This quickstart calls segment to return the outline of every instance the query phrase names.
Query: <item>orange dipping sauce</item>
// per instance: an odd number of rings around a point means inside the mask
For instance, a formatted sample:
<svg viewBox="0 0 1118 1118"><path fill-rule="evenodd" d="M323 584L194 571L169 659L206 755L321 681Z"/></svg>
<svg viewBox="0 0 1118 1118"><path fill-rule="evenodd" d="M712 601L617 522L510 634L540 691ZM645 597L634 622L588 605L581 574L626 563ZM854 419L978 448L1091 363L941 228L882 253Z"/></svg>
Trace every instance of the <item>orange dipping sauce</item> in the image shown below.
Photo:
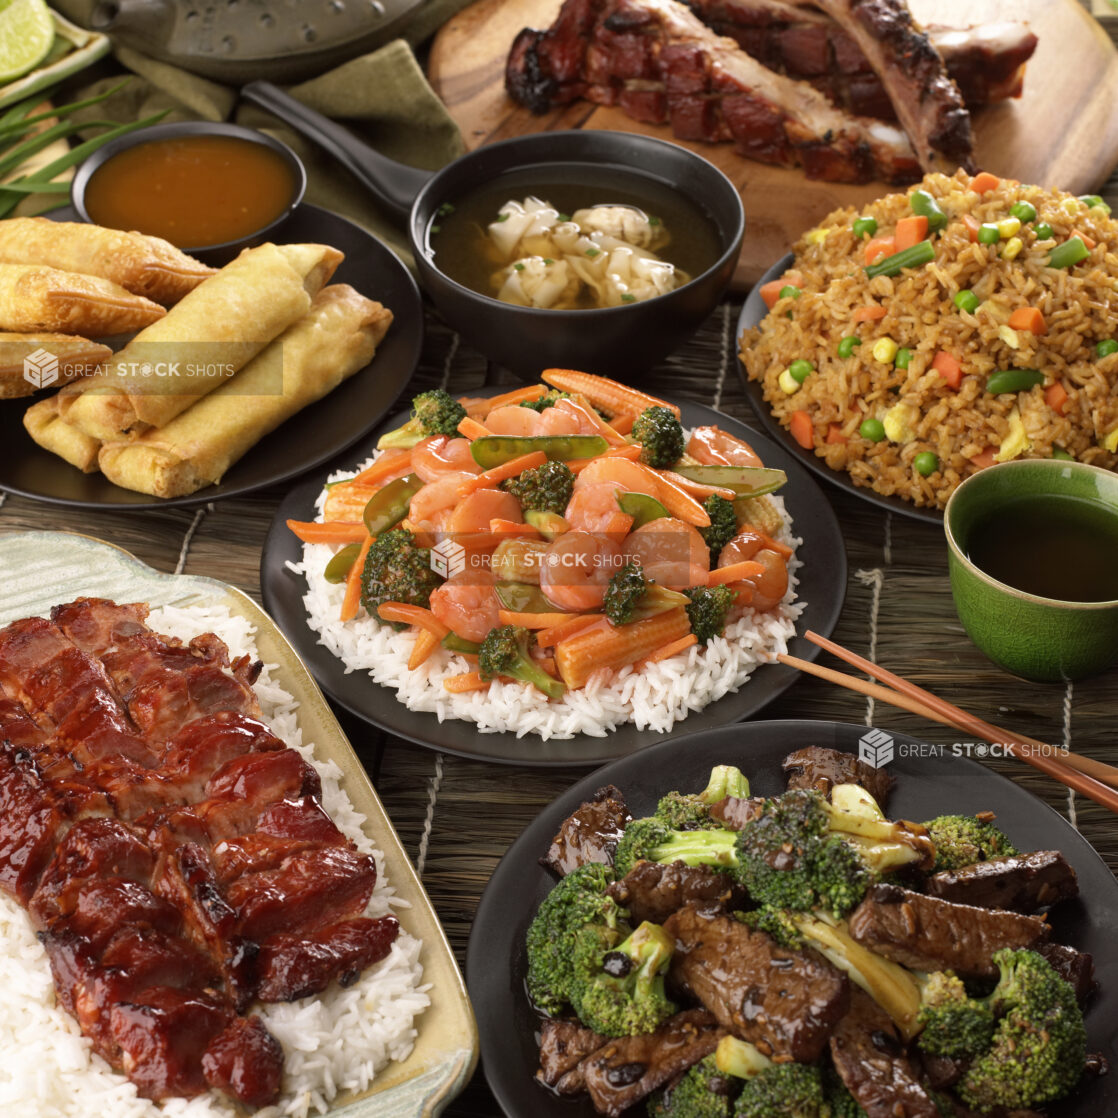
<svg viewBox="0 0 1118 1118"><path fill-rule="evenodd" d="M266 145L228 136L198 135L140 143L113 156L92 174L85 191L85 207L92 222L112 228L137 231L164 238L181 249L200 249L242 239L267 226L290 206L296 191L296 175L281 155Z"/></svg>

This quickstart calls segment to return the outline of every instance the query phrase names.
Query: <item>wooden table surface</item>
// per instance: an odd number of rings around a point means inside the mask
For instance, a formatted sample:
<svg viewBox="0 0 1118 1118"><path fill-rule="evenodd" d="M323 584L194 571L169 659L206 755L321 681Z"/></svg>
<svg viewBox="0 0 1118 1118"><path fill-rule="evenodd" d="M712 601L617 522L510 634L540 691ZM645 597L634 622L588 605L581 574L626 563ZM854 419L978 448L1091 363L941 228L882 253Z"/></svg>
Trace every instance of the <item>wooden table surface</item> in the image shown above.
<svg viewBox="0 0 1118 1118"><path fill-rule="evenodd" d="M939 528L883 512L831 486L824 487L843 527L850 573L845 606L834 639L965 708L1003 725L1097 758L1118 764L1118 670L1068 686L1025 683L992 666L969 641L955 615L948 583L946 548ZM338 710L339 719L373 778L381 798L419 872L462 965L471 922L480 894L500 856L532 818L586 770L534 770L490 765L424 749L390 736ZM212 576L233 584L259 601L259 560L264 536L285 489L277 488L191 510L120 512L62 508L0 493L0 533L34 530L78 531L116 543L159 570ZM747 422L753 421L739 375L733 334L741 303L728 300L716 310L694 340L650 374L643 388L710 405ZM803 678L758 716L765 719L812 718L878 726L943 744L960 740L955 733L811 678ZM461 394L483 386L516 383L458 340L428 307L427 337L419 370L404 396L439 384ZM1118 873L1118 828L1110 814L1015 762L989 761L1067 818ZM449 1118L496 1118L500 1112L479 1071L464 1093L445 1110ZM446 744L470 732L464 723L445 723ZM1118 208L1118 175L1103 192Z"/></svg>

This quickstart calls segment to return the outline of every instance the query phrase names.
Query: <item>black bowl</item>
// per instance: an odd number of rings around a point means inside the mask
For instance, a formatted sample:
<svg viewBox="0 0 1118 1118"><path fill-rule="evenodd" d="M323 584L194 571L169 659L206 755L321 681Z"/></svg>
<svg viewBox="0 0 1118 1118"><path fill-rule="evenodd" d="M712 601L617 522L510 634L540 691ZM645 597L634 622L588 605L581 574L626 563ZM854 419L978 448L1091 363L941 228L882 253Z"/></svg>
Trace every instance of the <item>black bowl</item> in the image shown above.
<svg viewBox="0 0 1118 1118"><path fill-rule="evenodd" d="M281 157L293 174L293 192L287 205L272 221L236 240L210 245L176 245L183 251L210 266L221 267L237 256L241 250L263 242L271 232L287 221L302 199L306 186L306 172L301 160L288 146L264 133L239 125L201 121L188 121L152 126L129 133L105 144L79 166L71 184L71 203L82 221L95 223L86 209L85 194L89 183L95 173L114 156L142 144L197 135L230 137L269 148Z"/></svg>
<svg viewBox="0 0 1118 1118"><path fill-rule="evenodd" d="M746 216L736 187L710 162L678 145L644 136L606 131L565 131L526 136L486 146L442 169L421 189L409 216L409 234L422 284L449 325L488 358L530 381L549 366L581 369L627 381L658 362L688 339L715 307L730 282L741 247ZM470 191L504 173L540 168L542 176L561 165L565 179L576 177L578 167L585 166L591 181L600 182L604 175L620 189L652 182L698 202L716 226L721 254L709 269L667 295L615 308L583 310L543 310L510 305L468 289L438 270L428 234L433 219L443 204L454 204Z"/></svg>

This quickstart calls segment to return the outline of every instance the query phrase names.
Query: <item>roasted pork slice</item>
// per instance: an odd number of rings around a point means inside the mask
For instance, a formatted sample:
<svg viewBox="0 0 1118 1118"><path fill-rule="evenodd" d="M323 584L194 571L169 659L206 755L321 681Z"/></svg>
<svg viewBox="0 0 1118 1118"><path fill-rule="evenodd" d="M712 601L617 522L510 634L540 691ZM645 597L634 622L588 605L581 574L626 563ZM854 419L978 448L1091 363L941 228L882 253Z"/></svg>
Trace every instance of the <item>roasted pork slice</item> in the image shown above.
<svg viewBox="0 0 1118 1118"><path fill-rule="evenodd" d="M1038 948L1049 939L1050 929L1044 919L1010 912L973 907L915 893L893 885L877 885L871 889L866 898L849 917L849 931L856 941L883 956L910 968L921 971L954 970L961 976L971 978L996 977L999 972L992 955L1004 948Z"/></svg>
<svg viewBox="0 0 1118 1118"><path fill-rule="evenodd" d="M582 1060L608 1043L608 1039L583 1026L577 1021L546 1019L540 1023L540 1065L536 1078L559 1095L573 1095L582 1093L586 1088Z"/></svg>
<svg viewBox="0 0 1118 1118"><path fill-rule="evenodd" d="M685 904L696 903L703 907L730 909L743 907L746 898L744 891L725 874L706 867L690 867L680 862L665 865L641 861L620 881L611 884L607 891L621 905L629 910L631 923L635 926L645 921L660 924Z"/></svg>
<svg viewBox="0 0 1118 1118"><path fill-rule="evenodd" d="M829 797L834 784L854 783L868 791L882 808L886 807L894 782L885 769L876 769L862 761L854 754L817 746L807 746L787 755L782 764L788 789L814 789Z"/></svg>
<svg viewBox="0 0 1118 1118"><path fill-rule="evenodd" d="M364 969L386 957L399 934L399 925L394 916L375 918L362 917L329 925L310 932L281 933L264 940L257 961L257 997L264 1002L292 1001L324 990L335 979L344 987L352 984Z"/></svg>
<svg viewBox="0 0 1118 1118"><path fill-rule="evenodd" d="M1030 913L1079 895L1076 873L1059 851L1037 851L1031 853L994 858L957 870L944 871L931 876L925 885L927 893L949 901L982 907Z"/></svg>
<svg viewBox="0 0 1118 1118"><path fill-rule="evenodd" d="M835 181L865 182L877 176L891 182L915 181L921 168L906 137L897 129L880 121L851 116L836 108L812 86L770 71L731 40L716 35L683 5L672 0L566 0L556 21L548 31L524 30L515 38L506 67L506 87L513 99L539 113L581 97L606 105L617 105L635 119L653 123L669 122L678 138L711 142L732 141L740 153L763 162L786 166L801 165L809 177Z"/></svg>
<svg viewBox="0 0 1118 1118"><path fill-rule="evenodd" d="M814 952L789 950L779 946L771 938L722 913L686 906L664 922L665 931L676 940L668 980L700 1002L724 1028L755 1045L767 1056L810 1063L819 1060L833 1028L849 1007L849 985L845 976Z"/></svg>
<svg viewBox="0 0 1118 1118"><path fill-rule="evenodd" d="M866 993L856 987L851 990L850 1009L837 1024L829 1043L835 1067L847 1088L869 1118L939 1118L940 1111L920 1081L918 1070L907 1055L904 1043L888 1014Z"/></svg>
<svg viewBox="0 0 1118 1118"><path fill-rule="evenodd" d="M609 785L597 790L592 800L585 802L563 822L541 864L563 876L579 866L590 863L612 864L613 856L618 841L631 817L626 806L624 796L616 787Z"/></svg>
<svg viewBox="0 0 1118 1118"><path fill-rule="evenodd" d="M279 1097L284 1067L284 1054L279 1043L257 1016L235 1018L209 1044L202 1056L202 1070L208 1085L223 1091L250 1107L262 1107L274 1102Z"/></svg>
<svg viewBox="0 0 1118 1118"><path fill-rule="evenodd" d="M713 1052L724 1032L711 1014L703 1010L688 1010L673 1017L656 1032L611 1040L585 1058L581 1065L587 1089L597 1111L611 1118L618 1118L628 1108Z"/></svg>
<svg viewBox="0 0 1118 1118"><path fill-rule="evenodd" d="M888 94L897 117L908 136L925 171L940 171L951 174L959 167L974 173L974 144L970 116L959 89L947 73L944 62L924 31L915 23L905 0L815 0L818 6L849 34L871 65Z"/></svg>

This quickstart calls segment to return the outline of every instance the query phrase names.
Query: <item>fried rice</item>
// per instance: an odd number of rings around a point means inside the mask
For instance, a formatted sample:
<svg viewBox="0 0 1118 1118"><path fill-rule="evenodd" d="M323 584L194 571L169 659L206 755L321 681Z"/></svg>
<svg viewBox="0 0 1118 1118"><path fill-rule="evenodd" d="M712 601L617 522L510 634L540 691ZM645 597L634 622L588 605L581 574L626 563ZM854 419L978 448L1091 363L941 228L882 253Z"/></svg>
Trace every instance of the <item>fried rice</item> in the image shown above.
<svg viewBox="0 0 1118 1118"><path fill-rule="evenodd" d="M739 353L750 378L759 382L776 418L831 468L848 472L856 484L927 507L943 507L954 488L977 468L1016 457L1070 457L1113 470L1118 464L1118 353L1099 352L1099 343L1118 338L1118 224L1105 208L1064 193L1004 180L981 194L962 170L952 177L932 173L913 189L929 191L947 217L946 227L930 236L935 260L890 276L867 277L865 255L870 235L855 236L852 225L859 216L876 219L876 237L891 235L899 219L913 216L909 194L890 194L862 210L838 209L800 239L783 284L800 289L777 299L758 327L742 333ZM989 392L988 377L998 370L1036 370L1044 381L1022 391ZM1091 252L1082 262L1063 268L1048 265L1052 250L1079 235ZM1044 334L1010 327L1010 316L1021 307L1040 310ZM932 365L941 351L957 361L962 373L956 388ZM1011 207L1021 201L1035 206L1036 217L1013 230ZM795 378L779 378L798 359L815 367L791 393ZM979 226L1007 221L995 244L978 241ZM867 418L880 421L888 434L876 440L861 430ZM851 319L856 310L882 307L884 316L872 321ZM838 356L841 339L859 338L849 357ZM961 291L974 292L961 309L953 299ZM908 349L899 362L890 349ZM870 424L869 435L880 436L882 429Z"/></svg>

